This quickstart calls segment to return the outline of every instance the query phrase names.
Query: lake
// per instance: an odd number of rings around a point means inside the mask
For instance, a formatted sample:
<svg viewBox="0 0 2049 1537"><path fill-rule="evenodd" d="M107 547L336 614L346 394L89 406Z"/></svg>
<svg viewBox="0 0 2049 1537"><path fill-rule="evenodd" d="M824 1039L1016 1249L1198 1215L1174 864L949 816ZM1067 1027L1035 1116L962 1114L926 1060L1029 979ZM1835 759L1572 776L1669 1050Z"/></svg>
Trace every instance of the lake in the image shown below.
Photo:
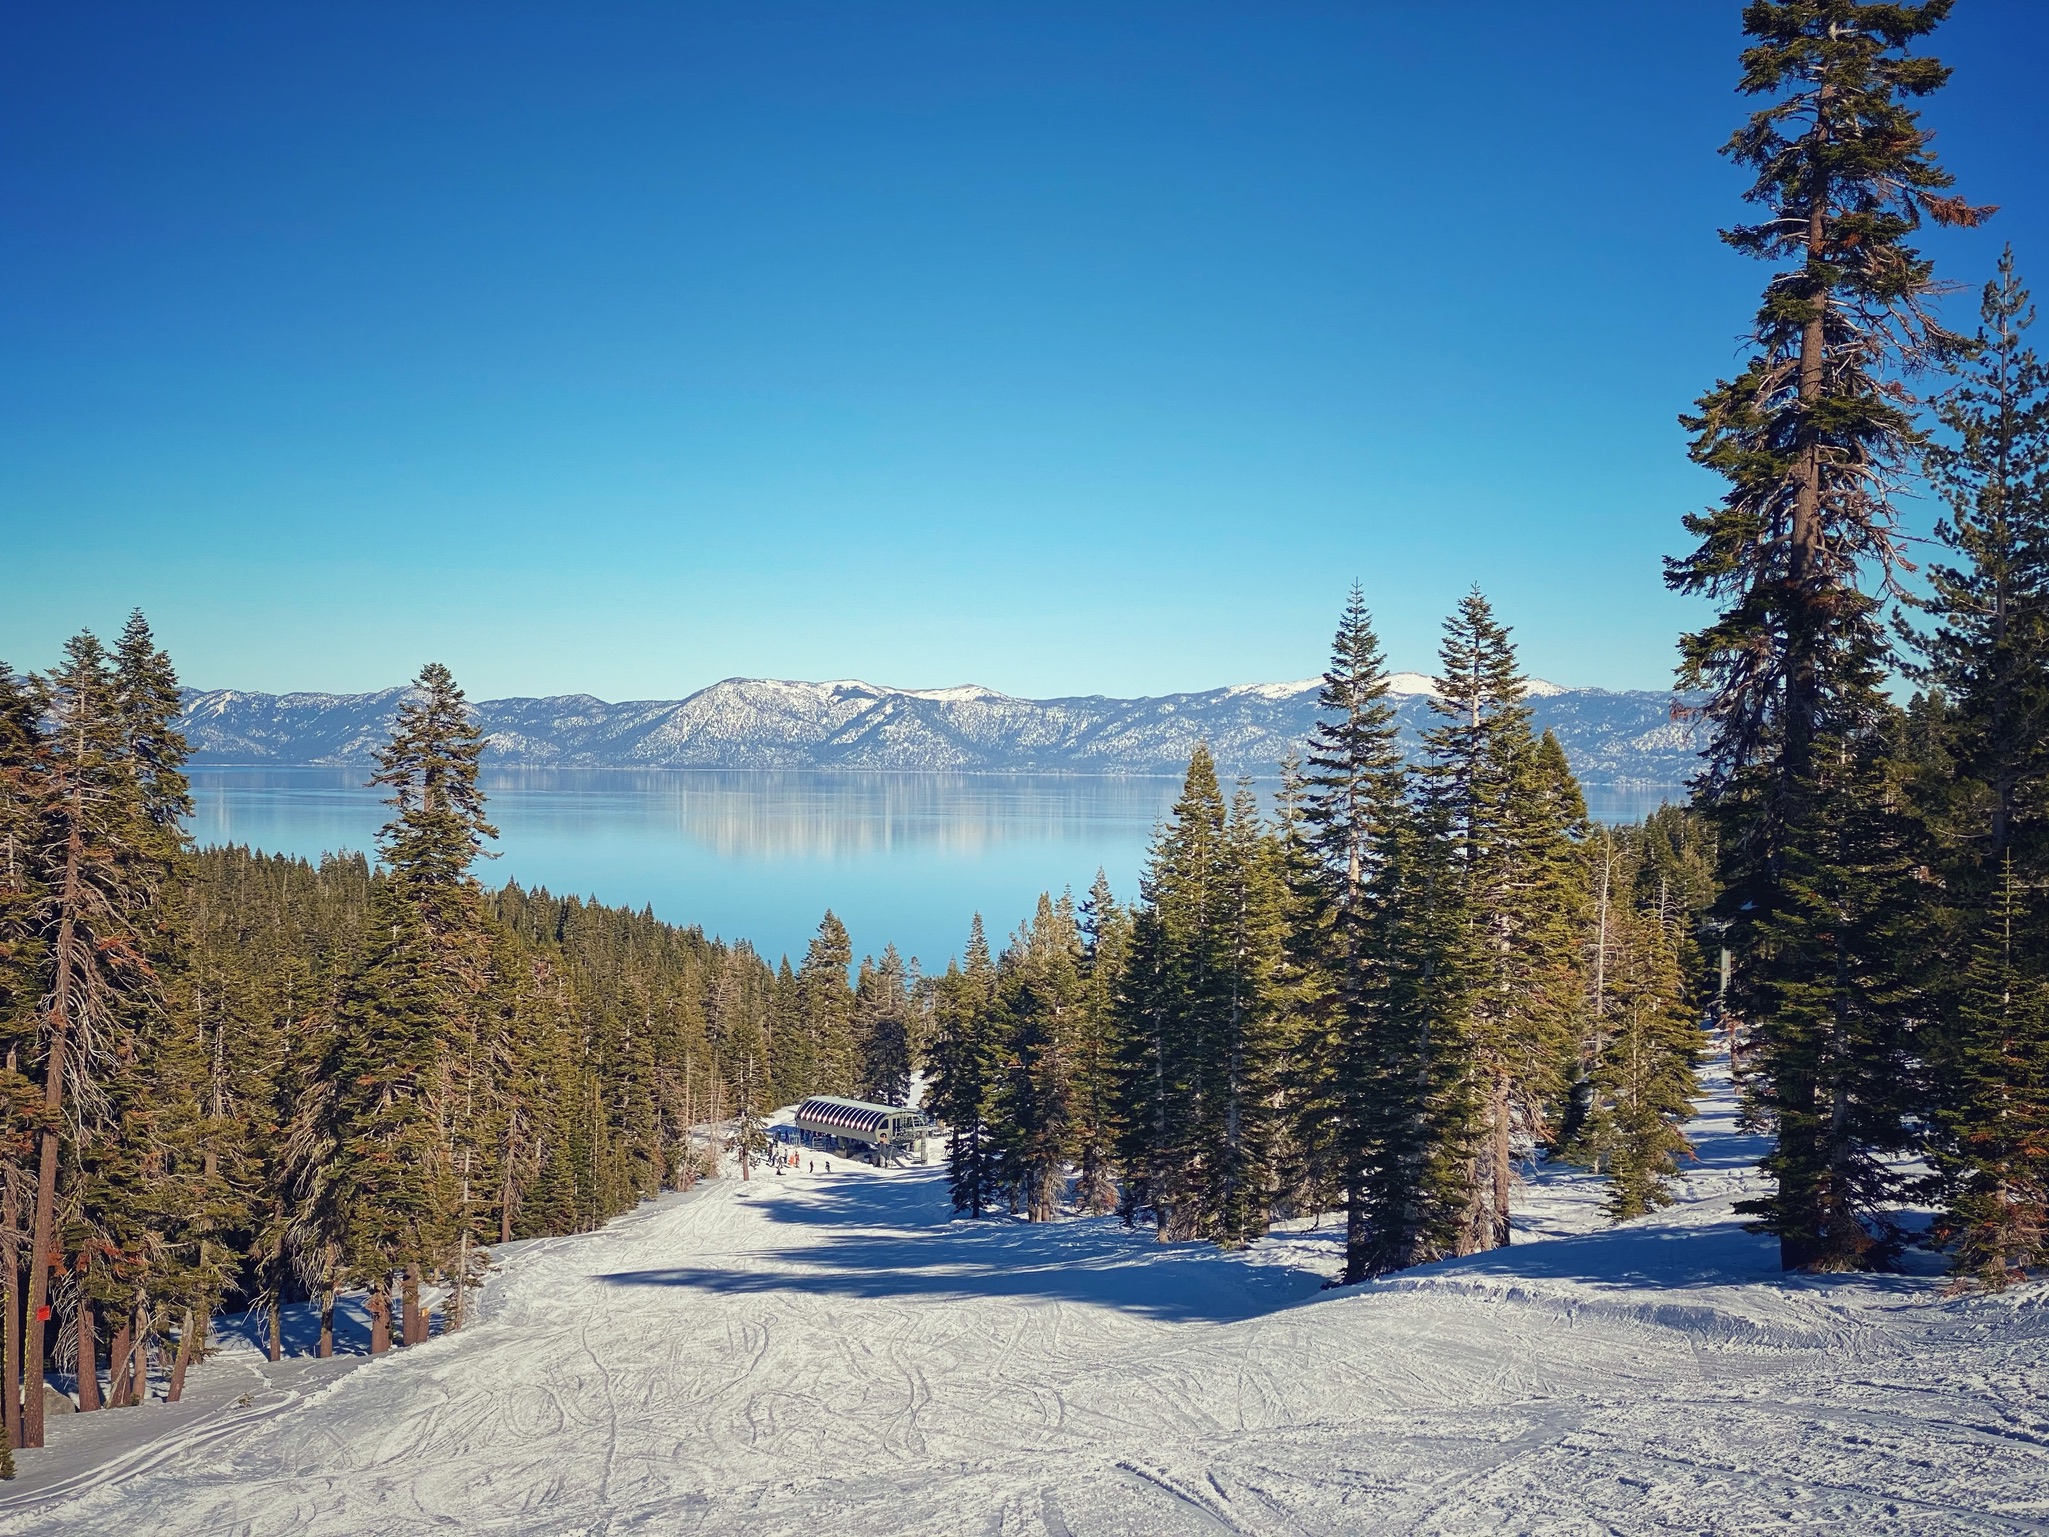
<svg viewBox="0 0 2049 1537"><path fill-rule="evenodd" d="M857 954L879 953L887 942L937 970L964 945L972 912L982 912L993 945L1029 915L1040 891L1072 887L1079 899L1101 867L1121 899L1132 900L1153 830L1179 792L1171 778L792 771L489 770L483 778L502 854L479 871L489 885L510 880L638 908L728 939L747 939L772 962L786 953L796 962L828 906L848 925ZM195 768L193 834L201 844L234 843L315 859L324 851L369 850L387 813L379 792L362 786L368 769ZM1680 792L1653 788L1589 794L1596 816L1637 817Z"/></svg>

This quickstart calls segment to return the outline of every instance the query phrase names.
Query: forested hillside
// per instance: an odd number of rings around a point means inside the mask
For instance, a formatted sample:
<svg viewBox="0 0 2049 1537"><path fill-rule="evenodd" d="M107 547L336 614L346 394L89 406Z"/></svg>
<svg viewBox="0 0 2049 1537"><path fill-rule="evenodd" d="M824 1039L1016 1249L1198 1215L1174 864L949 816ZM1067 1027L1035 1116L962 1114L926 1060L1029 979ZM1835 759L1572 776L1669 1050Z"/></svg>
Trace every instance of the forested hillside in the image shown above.
<svg viewBox="0 0 2049 1537"><path fill-rule="evenodd" d="M75 1374L81 1409L129 1402L145 1393L147 1362L166 1367L173 1400L223 1304L269 1309L274 1354L282 1303L317 1301L326 1355L338 1290L368 1293L375 1350L427 1337L422 1284L448 1291L439 1326L457 1329L495 1241L586 1229L717 1166L719 1124L817 1089L905 1093L910 1067L910 979L892 950L850 982L845 932L830 915L801 973L641 914L509 886L487 893L473 872L493 833L476 777L482 747L447 671L430 666L375 765L392 807L375 866L359 855L308 863L235 848L188 849L179 822L188 811L172 667L137 614L111 655L86 633L44 677L0 675L0 1018L8 1034L0 1234L8 1261L5 1412L16 1444L40 1445L45 1369Z"/></svg>
<svg viewBox="0 0 2049 1537"><path fill-rule="evenodd" d="M1768 1142L1767 1188L1740 1208L1791 1271L1885 1270L1913 1244L1943 1257L1958 1288L2005 1288L2049 1267L2049 374L2026 341L2035 311L2009 252L1965 335L1938 323L1939 284L1914 232L1989 214L1956 195L1913 106L1948 78L1918 47L1948 7L1762 0L1746 8L1743 90L1764 100L1727 145L1760 216L1724 238L1771 265L1742 364L1688 414L1693 459L1721 485L1666 577L1706 615L1681 641L1680 681L1706 750L1690 803L1622 828L1591 821L1572 754L1520 666L1510 628L1476 588L1448 619L1427 695L1388 670L1364 593L1354 589L1306 712L1272 813L1198 736L1137 892L1045 893L1031 922L994 942L964 913L962 954L938 976L915 976L892 949L859 962L831 912L797 969L638 913L486 883L485 723L439 664L381 705L370 773L392 807L375 858L304 863L187 843L190 701L139 613L111 651L83 632L38 676L0 666L0 1203L6 1451L42 1442L45 1376L76 1367L80 1408L134 1401L156 1359L175 1397L219 1307L367 1296L375 1351L460 1327L493 1243L588 1228L754 1144L763 1108L823 1090L903 1102L920 1067L947 1128L951 1203L968 1220L1116 1212L1164 1240L1252 1245L1283 1219L1343 1214L1344 1284L1506 1245L1533 1160L1598 1170L1618 1221L1667 1201L1710 1032L1727 1047L1744 1125ZM1897 488L1921 474L1945 503L1922 588L1907 587ZM874 696L846 707L859 732L916 712Z"/></svg>

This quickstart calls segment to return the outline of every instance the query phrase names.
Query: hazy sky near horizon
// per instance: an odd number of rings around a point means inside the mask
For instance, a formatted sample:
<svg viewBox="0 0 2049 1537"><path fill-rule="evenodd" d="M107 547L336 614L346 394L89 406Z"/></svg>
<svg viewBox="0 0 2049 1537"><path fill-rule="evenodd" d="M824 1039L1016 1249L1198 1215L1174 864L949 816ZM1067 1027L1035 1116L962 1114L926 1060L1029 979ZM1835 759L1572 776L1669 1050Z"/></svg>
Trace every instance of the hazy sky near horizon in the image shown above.
<svg viewBox="0 0 2049 1537"><path fill-rule="evenodd" d="M671 698L730 674L992 686L1026 695L1154 693L1316 673L1349 583L1363 583L1394 666L1428 668L1442 614L1476 581L1515 628L1530 670L1569 684L1661 687L1689 610L1659 583L1682 513L1713 497L1674 417L1735 360L1764 272L1718 244L1743 182L1714 152L1739 120L1737 0L1463 5L582 4L17 6L0 75L0 658L39 668L80 625L111 631L140 604L195 686L356 690L386 685L442 659L477 697L564 692ZM1929 239L1964 319L2003 241L2049 291L2047 7L2034 0L1964 0L1932 46L1957 72L1926 112L1963 194L2004 208L1984 231Z"/></svg>

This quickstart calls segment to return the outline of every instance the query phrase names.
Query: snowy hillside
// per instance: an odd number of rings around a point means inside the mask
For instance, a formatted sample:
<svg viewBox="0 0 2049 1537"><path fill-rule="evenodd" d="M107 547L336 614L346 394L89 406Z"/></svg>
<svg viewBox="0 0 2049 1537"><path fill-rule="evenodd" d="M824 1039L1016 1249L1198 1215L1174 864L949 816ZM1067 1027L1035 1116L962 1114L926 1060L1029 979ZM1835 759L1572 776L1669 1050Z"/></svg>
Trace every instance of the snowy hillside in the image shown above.
<svg viewBox="0 0 2049 1537"><path fill-rule="evenodd" d="M1952 1299L1934 1278L1785 1278L1731 1208L1755 1184L1758 1143L1732 1125L1725 1079L1692 1129L1701 1157L1670 1212L1614 1230L1600 1225L1596 1183L1581 1175L1532 1174L1515 1246L1336 1292L1319 1288L1336 1257L1330 1232L1282 1236L1234 1257L1197 1245L1161 1247L1104 1219L1049 1225L948 1221L937 1168L725 1179L585 1235L518 1246L470 1329L334 1377L232 1346L195 1376L195 1408L110 1411L55 1423L49 1451L22 1453L23 1481L0 1499L0 1533L327 1534L449 1532L765 1534L1189 1534L1856 1532L1890 1534L2038 1531L2049 1518L2049 1287ZM91 1470L81 1448L121 1429L150 1439Z"/></svg>
<svg viewBox="0 0 2049 1537"><path fill-rule="evenodd" d="M1299 749L1314 721L1318 680L1246 685L1151 698L1020 699L976 686L902 691L849 680L816 683L731 678L678 701L608 703L586 695L480 701L475 708L497 764L602 767L810 768L1168 774L1180 772L1197 741L1207 741L1226 773L1271 774L1290 747ZM333 765L368 763L405 694L389 689L367 694L259 694L228 690L190 693L181 723L201 763ZM1557 731L1582 779L1593 784L1679 785L1693 770L1696 745L1692 726L1672 721L1670 695L1564 688L1538 680L1530 688L1537 725ZM1395 674L1392 691L1410 742L1431 720L1427 676Z"/></svg>

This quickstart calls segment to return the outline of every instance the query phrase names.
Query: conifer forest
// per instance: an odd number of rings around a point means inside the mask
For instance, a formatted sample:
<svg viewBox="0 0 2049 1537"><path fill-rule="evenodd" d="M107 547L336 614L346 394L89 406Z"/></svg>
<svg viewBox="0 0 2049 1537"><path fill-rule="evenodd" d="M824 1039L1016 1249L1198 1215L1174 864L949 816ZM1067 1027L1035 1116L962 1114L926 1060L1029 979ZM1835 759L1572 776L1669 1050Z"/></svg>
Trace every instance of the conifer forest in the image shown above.
<svg viewBox="0 0 2049 1537"><path fill-rule="evenodd" d="M1956 1296L1997 1292L2049 1270L2049 373L2031 341L2037 307L2011 248L1991 273L1937 273L1924 237L1992 219L1991 190L1953 186L1931 128L1949 74L1930 50L1950 1L1752 0L1739 71L1751 108L1721 151L1746 179L1747 216L1720 236L1760 273L1743 351L1682 418L1715 499L1672 524L1663 582L1709 616L1679 639L1676 709L1708 740L1689 798L1630 823L1596 821L1560 741L1534 726L1511 620L1476 586L1444 621L1420 752L1401 741L1369 581L1336 610L1313 736L1266 780L1227 780L1199 747L1134 890L1048 891L1014 934L960 913L961 951L942 967L857 949L832 911L795 965L653 914L494 879L486 746L447 667L422 668L370 775L389 811L374 850L307 860L193 840L178 671L139 610L111 643L81 631L45 671L0 667L0 1330L6 1451L45 1444L46 1381L62 1377L86 1412L181 1396L223 1313L262 1316L273 1362L287 1354L285 1310L313 1309L320 1357L334 1351L337 1298L361 1299L376 1355L463 1330L505 1245L596 1230L663 1194L760 1171L765 1116L816 1093L923 1108L943 1127L944 1193L959 1224L1117 1220L1134 1235L1237 1252L1305 1225L1342 1234L1342 1287L1510 1245L1530 1166L1583 1170L1617 1224L1670 1205L1707 1063L1726 1060L1744 1129L1765 1139L1762 1183L1738 1210L1797 1276L1886 1271L1934 1255ZM1908 529L1915 488L1941 508L1930 538Z"/></svg>

